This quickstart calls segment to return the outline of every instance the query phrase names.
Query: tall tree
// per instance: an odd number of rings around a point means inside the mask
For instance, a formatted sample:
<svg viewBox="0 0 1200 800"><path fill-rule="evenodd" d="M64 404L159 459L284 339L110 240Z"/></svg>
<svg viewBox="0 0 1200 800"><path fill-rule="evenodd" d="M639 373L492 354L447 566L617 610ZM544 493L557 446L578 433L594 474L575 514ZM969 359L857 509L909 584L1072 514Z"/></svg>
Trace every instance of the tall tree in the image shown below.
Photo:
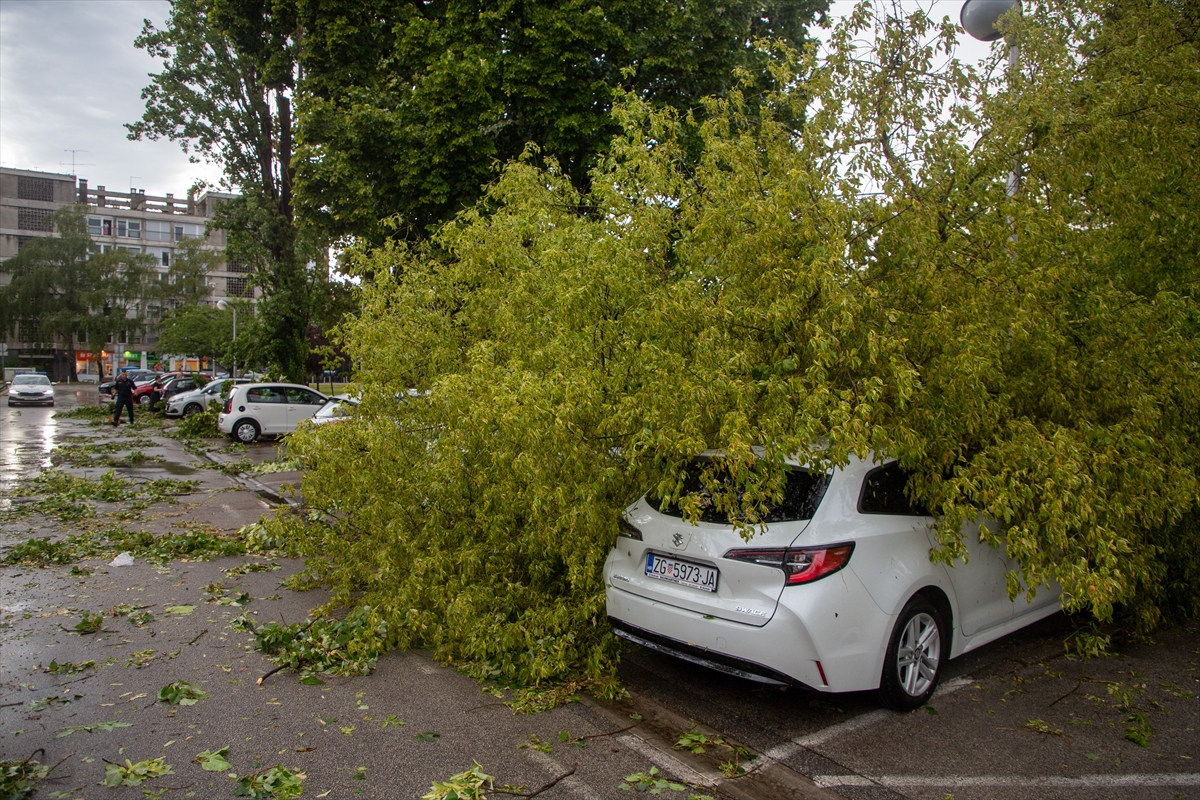
<svg viewBox="0 0 1200 800"><path fill-rule="evenodd" d="M701 97L724 94L740 80L769 84L764 66L771 56L759 41L763 36L793 47L805 41L805 25L828 6L827 0L692 0L682 3L665 0L551 0L547 2L515 2L511 0L370 0L348 4L337 0L300 0L305 31L298 125L298 204L303 214L331 236L379 241L387 237L423 238L438 224L477 201L502 164L520 155L531 142L581 189L618 127L611 114L614 97L622 91L681 111L698 107Z"/></svg>
<svg viewBox="0 0 1200 800"><path fill-rule="evenodd" d="M135 44L163 61L163 68L142 93L147 108L141 121L127 126L130 138L166 138L180 142L184 150L222 166L225 186L240 192L238 199L223 205L213 223L228 231L228 255L254 267L256 280L265 289L262 312L272 361L284 375L297 379L303 374L309 306L306 264L315 253L298 237L293 208L292 128L293 124L292 93L295 87L299 29L294 4L285 0L172 0L170 17L161 31L148 20Z"/></svg>

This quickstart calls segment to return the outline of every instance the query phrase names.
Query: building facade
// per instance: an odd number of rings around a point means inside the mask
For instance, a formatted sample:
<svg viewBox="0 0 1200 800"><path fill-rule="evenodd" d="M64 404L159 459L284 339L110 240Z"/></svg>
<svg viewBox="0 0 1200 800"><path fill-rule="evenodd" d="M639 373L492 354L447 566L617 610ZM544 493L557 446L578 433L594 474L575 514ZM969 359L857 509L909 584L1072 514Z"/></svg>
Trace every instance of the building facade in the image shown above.
<svg viewBox="0 0 1200 800"><path fill-rule="evenodd" d="M48 173L0 167L0 287L11 281L2 264L35 238L54 236L53 213L72 205L85 207L89 234L96 252L120 249L150 256L164 281L184 241L201 238L203 248L223 255L227 237L223 230L207 228L220 203L235 196L217 191L177 198L171 193L161 197L146 195L144 190L112 191L101 185L90 188L87 181L68 174ZM71 371L69 342L45 341L35 324L23 323L0 333L0 338L7 346L6 365L37 368L57 380L65 380ZM104 375L121 366L153 364L166 354L156 352L154 328L133 323L126 334L112 337L104 346ZM236 298L257 299L248 268L221 258L219 268L208 272L209 304ZM82 380L95 379L100 371L95 355L84 348L75 353L75 372ZM137 322L133 309L129 311L131 323Z"/></svg>

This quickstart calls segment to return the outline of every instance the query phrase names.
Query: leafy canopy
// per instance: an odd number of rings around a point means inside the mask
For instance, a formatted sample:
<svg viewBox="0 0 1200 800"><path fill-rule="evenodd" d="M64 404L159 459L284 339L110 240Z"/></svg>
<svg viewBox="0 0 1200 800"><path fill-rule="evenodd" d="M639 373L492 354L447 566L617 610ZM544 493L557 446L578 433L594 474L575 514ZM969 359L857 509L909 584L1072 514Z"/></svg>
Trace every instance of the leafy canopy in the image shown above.
<svg viewBox="0 0 1200 800"><path fill-rule="evenodd" d="M424 646L482 678L529 685L570 676L606 682L618 651L606 625L601 569L624 506L647 488L678 495L683 461L708 447L725 451L714 487L718 502L746 512L750 540L756 512L782 489L783 459L793 454L828 467L872 452L897 458L915 473L913 494L940 515L938 559L963 557L962 522L986 517L982 535L1017 560L1009 591L1060 583L1067 606L1107 618L1122 604L1148 629L1165 610L1195 611L1200 568L1195 520L1200 386L1196 298L1197 166L1176 156L1195 147L1196 24L1181 6L1127 2L1038 6L1010 24L1023 45L1020 71L1003 71L1000 53L979 71L946 59L957 32L921 14L878 20L864 3L832 33L828 58L807 54L798 75L775 74L780 91L746 104L735 91L691 118L628 96L613 111L622 131L582 195L563 171L524 160L508 165L481 205L444 226L434 243L362 249L347 260L364 280L364 313L343 326L344 345L359 365L363 399L354 421L299 432L292 445L306 465L304 496L330 523L287 522L309 559L310 576L333 588L332 602L371 607L393 645ZM1018 193L1007 194L1008 173L1019 158L1024 174ZM809 121L796 132L797 104Z"/></svg>
<svg viewBox="0 0 1200 800"><path fill-rule="evenodd" d="M657 105L685 110L698 106L701 97L725 94L741 78L768 79L764 66L770 55L754 43L764 37L797 47L805 41L805 26L828 6L826 0L731 0L676 3L659 0L544 0L539 3L387 0L347 3L336 0L300 0L305 36L300 58L304 71L298 104L298 209L331 239L424 238L459 211L476 203L501 164L519 156L531 141L554 160L577 187L585 187L590 172L620 126L610 112L616 95L629 91Z"/></svg>

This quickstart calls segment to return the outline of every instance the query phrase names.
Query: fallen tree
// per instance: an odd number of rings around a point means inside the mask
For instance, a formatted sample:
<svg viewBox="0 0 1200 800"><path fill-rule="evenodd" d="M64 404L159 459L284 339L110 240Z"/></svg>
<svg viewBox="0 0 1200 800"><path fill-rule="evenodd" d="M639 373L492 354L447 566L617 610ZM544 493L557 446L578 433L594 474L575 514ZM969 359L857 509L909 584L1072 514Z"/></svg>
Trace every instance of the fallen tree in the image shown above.
<svg viewBox="0 0 1200 800"><path fill-rule="evenodd" d="M601 569L623 507L646 488L677 494L682 461L707 448L722 449L732 485L718 501L746 510L750 538L755 509L781 489L783 458L794 453L829 466L872 451L896 457L918 474L912 491L939 515L937 559L962 557L961 521L981 517L997 520L983 534L1019 562L1009 590L1059 583L1067 606L1108 620L1119 606L1145 632L1166 612L1195 613L1200 563L1196 524L1200 362L1197 346L1198 167L1175 154L1196 150L1196 23L1175 5L1122 2L1039 6L1006 24L1023 45L1021 71L937 65L955 32L922 16L876 21L863 6L834 33L828 58L805 57L798 72L776 72L778 91L745 104L737 95L708 103L701 122L627 98L615 110L623 130L583 196L557 170L511 163L480 206L447 225L433 243L351 253L347 267L363 277L363 314L343 327L343 345L359 367L363 398L356 421L297 433L293 449L305 462L304 495L325 520L284 522L336 604L371 606L395 646L425 646L481 678L525 686L572 676L609 685L618 651L606 625ZM1024 173L1016 193L1005 190L1016 162ZM866 55L854 44L869 34L876 44ZM800 132L778 121L808 115Z"/></svg>

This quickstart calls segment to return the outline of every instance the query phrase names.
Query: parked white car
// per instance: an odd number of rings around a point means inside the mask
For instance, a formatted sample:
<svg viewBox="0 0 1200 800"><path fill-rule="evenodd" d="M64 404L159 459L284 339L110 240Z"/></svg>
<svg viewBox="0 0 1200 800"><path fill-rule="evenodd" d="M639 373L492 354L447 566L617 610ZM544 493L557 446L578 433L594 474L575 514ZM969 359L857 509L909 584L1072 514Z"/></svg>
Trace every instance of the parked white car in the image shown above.
<svg viewBox="0 0 1200 800"><path fill-rule="evenodd" d="M353 417L355 407L358 405L359 399L346 394L340 394L329 398L325 405L321 407L311 419L313 425L321 425L345 420Z"/></svg>
<svg viewBox="0 0 1200 800"><path fill-rule="evenodd" d="M204 411L211 402L224 400L223 387L232 380L233 384L249 383L249 379L214 379L200 389L180 393L169 398L166 405L165 415L169 417L185 416Z"/></svg>
<svg viewBox="0 0 1200 800"><path fill-rule="evenodd" d="M933 517L910 503L905 494L907 476L894 461L883 465L855 459L826 476L792 463L783 502L766 516L767 528L747 542L710 504L695 525L684 520L679 510L647 494L627 509L605 568L608 615L617 635L643 646L754 681L806 687L825 692L877 690L884 705L903 710L921 707L935 691L944 662L1057 612L1061 606L1058 587L1040 587L1031 603L1024 592L1009 601L1005 574L1016 567L1002 551L979 541L979 525L971 524L962 532L970 560L948 567L930 562ZM683 491L705 495L698 474L708 454L694 461Z"/></svg>
<svg viewBox="0 0 1200 800"><path fill-rule="evenodd" d="M326 396L305 386L285 383L249 383L233 387L218 417L218 428L241 443L251 443L261 435L279 435L292 432L301 421L311 418L328 400Z"/></svg>

